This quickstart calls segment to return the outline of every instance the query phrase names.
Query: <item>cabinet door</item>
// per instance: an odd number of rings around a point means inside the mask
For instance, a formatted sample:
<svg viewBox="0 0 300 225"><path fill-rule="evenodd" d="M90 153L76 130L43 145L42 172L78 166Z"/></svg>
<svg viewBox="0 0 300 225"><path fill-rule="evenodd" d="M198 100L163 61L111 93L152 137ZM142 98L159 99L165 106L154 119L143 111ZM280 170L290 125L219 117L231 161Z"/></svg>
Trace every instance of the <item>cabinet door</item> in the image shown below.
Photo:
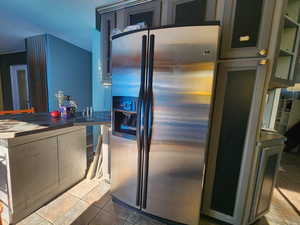
<svg viewBox="0 0 300 225"><path fill-rule="evenodd" d="M58 136L58 149L59 169L60 167L59 174L59 179L62 190L69 187L83 178L86 172L87 163L86 158L86 136L84 130L77 131Z"/></svg>
<svg viewBox="0 0 300 225"><path fill-rule="evenodd" d="M215 20L215 9L216 1L214 0L166 0L162 2L162 25L196 25L206 20Z"/></svg>
<svg viewBox="0 0 300 225"><path fill-rule="evenodd" d="M116 26L115 12L112 12L101 15L101 52L102 72L102 82L105 83L110 83L111 81L111 44L112 46L111 37L112 31Z"/></svg>
<svg viewBox="0 0 300 225"><path fill-rule="evenodd" d="M30 208L34 205L37 205L45 203L44 196L50 193L58 187L58 167L57 138L53 137L18 146L11 149L12 153L11 158L12 162L11 163L12 195L14 208L20 208L25 202L26 208Z"/></svg>
<svg viewBox="0 0 300 225"><path fill-rule="evenodd" d="M117 25L118 29L122 30L128 26L143 22L145 23L147 27L155 27L160 26L161 22L160 18L161 16L161 1L159 0L155 0L148 3L145 3L123 9L117 11Z"/></svg>
<svg viewBox="0 0 300 225"><path fill-rule="evenodd" d="M272 198L272 196L278 171L280 165L281 153L284 145L277 145L279 146L274 146L263 148L261 154L260 153L261 158L257 160L259 160L259 165L257 177L257 181L255 189L255 194L254 198L251 218L253 221L263 215L269 210Z"/></svg>
<svg viewBox="0 0 300 225"><path fill-rule="evenodd" d="M224 0L224 11L222 24L223 26L223 37L221 53L221 58L230 58L253 57L265 57L268 51L261 51L263 50L267 50L269 42L271 30L273 13L275 4L275 0Z"/></svg>
<svg viewBox="0 0 300 225"><path fill-rule="evenodd" d="M263 92L267 66L262 64L257 60L251 60L246 62L223 63L219 65L217 79L216 94L214 104L212 126L210 136L211 136L208 153L209 154L205 184L204 203L204 212L211 216L229 223L236 222L237 218L238 210L240 210L239 203L243 205L241 194L243 189L242 184L242 179L249 179L240 172L247 170L242 162L253 150L255 147L256 138L257 122L260 115L261 97Z"/></svg>

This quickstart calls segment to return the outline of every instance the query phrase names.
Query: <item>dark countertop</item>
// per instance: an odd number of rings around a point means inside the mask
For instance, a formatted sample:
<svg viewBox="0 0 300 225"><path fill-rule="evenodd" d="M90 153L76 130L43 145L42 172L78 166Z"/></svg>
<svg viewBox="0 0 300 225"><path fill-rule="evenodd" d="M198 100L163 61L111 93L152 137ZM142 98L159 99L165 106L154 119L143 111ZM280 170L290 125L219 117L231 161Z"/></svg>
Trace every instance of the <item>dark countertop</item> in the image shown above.
<svg viewBox="0 0 300 225"><path fill-rule="evenodd" d="M74 126L82 126L105 125L109 125L111 122L111 113L108 111L103 111L101 112L94 112L93 117L89 118L83 118L80 112L76 113L75 117L67 119L61 118L56 119L51 117L49 113L22 114L14 115L8 115L0 116L0 139L7 139L25 135L57 129L69 127Z"/></svg>

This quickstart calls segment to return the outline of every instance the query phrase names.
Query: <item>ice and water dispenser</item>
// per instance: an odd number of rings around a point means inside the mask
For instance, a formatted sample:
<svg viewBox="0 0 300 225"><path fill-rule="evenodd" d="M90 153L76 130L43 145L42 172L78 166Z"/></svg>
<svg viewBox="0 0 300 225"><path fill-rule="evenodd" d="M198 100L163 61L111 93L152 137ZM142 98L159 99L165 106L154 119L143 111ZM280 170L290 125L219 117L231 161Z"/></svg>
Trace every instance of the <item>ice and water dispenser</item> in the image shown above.
<svg viewBox="0 0 300 225"><path fill-rule="evenodd" d="M135 139L136 134L137 111L137 104L138 98L134 97L120 96L117 96L113 97L113 129L112 131L114 135L131 138Z"/></svg>

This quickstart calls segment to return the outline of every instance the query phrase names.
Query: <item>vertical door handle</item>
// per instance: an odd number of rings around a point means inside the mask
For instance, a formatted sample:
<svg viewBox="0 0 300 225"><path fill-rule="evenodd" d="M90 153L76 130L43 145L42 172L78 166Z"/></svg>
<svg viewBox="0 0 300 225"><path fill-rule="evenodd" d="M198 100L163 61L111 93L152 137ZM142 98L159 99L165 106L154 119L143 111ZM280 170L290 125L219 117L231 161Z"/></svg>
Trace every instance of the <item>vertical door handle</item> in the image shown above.
<svg viewBox="0 0 300 225"><path fill-rule="evenodd" d="M146 110L147 122L145 130L146 133L147 131L147 150L150 151L150 145L152 136L153 116L153 84L154 56L155 37L156 36L152 34L150 37L149 57L149 65L148 76L147 99L147 105Z"/></svg>
<svg viewBox="0 0 300 225"><path fill-rule="evenodd" d="M148 70L146 94L145 107L144 133L144 145L145 147L144 152L143 183L142 204L142 208L146 210L147 200L147 193L148 181L149 159L149 155L150 147L152 132L152 128L153 118L152 120L153 112L153 84L152 86L153 80L153 75L154 55L155 35L150 35L150 42L148 60Z"/></svg>
<svg viewBox="0 0 300 225"><path fill-rule="evenodd" d="M142 40L142 45L141 64L141 68L140 87L138 100L137 109L137 131L136 129L137 134L137 138L138 148L140 151L142 144L142 121L144 118L143 107L145 100L145 86L146 66L146 56L147 40L147 36L145 35L143 35Z"/></svg>
<svg viewBox="0 0 300 225"><path fill-rule="evenodd" d="M140 207L141 198L141 194L142 168L142 157L143 141L143 137L144 135L142 123L144 120L145 115L144 114L145 92L145 86L146 66L147 40L147 36L143 34L142 41L142 45L141 64L141 68L140 87L138 100L137 107L137 117L136 132L136 136L138 151L138 165L137 184L138 184L136 196L136 205Z"/></svg>
<svg viewBox="0 0 300 225"><path fill-rule="evenodd" d="M154 57L155 35L151 35L150 38L150 42L149 61L149 73L148 92L148 113L147 111L148 118L148 122L147 137L148 151L150 151L150 146L152 135L153 117L153 83Z"/></svg>

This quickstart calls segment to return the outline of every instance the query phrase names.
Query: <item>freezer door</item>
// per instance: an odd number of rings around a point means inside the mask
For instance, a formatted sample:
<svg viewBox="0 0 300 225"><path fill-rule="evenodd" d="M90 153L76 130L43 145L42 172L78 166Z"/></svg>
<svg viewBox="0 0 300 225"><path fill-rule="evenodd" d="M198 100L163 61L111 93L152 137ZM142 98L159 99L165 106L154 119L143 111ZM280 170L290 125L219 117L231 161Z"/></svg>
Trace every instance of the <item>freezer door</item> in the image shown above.
<svg viewBox="0 0 300 225"><path fill-rule="evenodd" d="M181 223L194 225L199 224L202 188L205 165L205 158L212 98L215 63L217 56L217 49L219 34L219 26L196 26L176 28L150 30L150 51L154 45L153 66L153 87L148 89L148 102L150 106L148 135L149 139L149 157L148 175L148 179L144 185L147 189L143 197L144 203L144 211L157 216ZM151 82L151 67L149 73L149 82Z"/></svg>
<svg viewBox="0 0 300 225"><path fill-rule="evenodd" d="M141 141L142 132L141 128L143 96L145 73L145 66L147 43L148 31L142 31L113 39L112 46L112 125L112 132L110 136L111 154L111 190L113 196L131 206L139 208L140 197L141 161L142 142Z"/></svg>

